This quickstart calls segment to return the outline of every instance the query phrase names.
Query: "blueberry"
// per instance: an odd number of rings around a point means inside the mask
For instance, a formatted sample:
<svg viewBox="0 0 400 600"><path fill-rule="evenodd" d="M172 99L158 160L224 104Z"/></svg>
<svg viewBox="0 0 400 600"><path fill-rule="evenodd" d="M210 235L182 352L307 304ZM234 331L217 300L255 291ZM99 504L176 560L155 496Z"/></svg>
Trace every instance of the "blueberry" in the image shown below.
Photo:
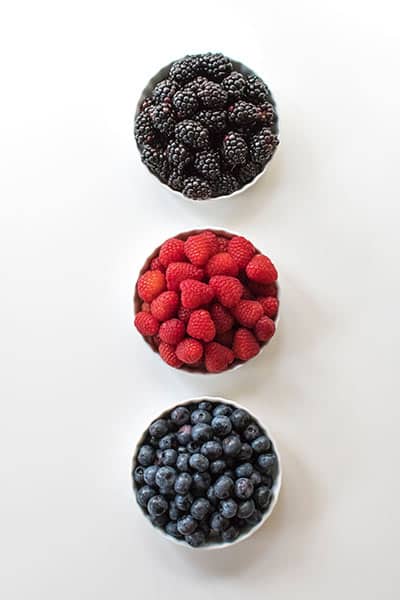
<svg viewBox="0 0 400 600"><path fill-rule="evenodd" d="M204 472L208 470L209 464L209 460L203 455L199 453L195 453L190 456L189 463L190 467L195 470L199 472Z"/></svg>
<svg viewBox="0 0 400 600"><path fill-rule="evenodd" d="M206 411L211 412L213 407L213 403L209 401L203 400L198 405L198 409Z"/></svg>
<svg viewBox="0 0 400 600"><path fill-rule="evenodd" d="M254 489L253 484L249 478L242 477L237 479L235 483L235 493L237 497L242 500L246 500L252 496Z"/></svg>
<svg viewBox="0 0 400 600"><path fill-rule="evenodd" d="M221 457L223 453L223 451L220 441L211 440L204 443L201 447L201 453L207 457L211 462Z"/></svg>
<svg viewBox="0 0 400 600"><path fill-rule="evenodd" d="M253 449L257 454L264 453L268 451L271 445L271 443L268 437L264 435L257 437L251 444Z"/></svg>
<svg viewBox="0 0 400 600"><path fill-rule="evenodd" d="M239 408L234 410L230 417L232 423L234 428L238 431L243 431L251 421L251 417L248 412L243 409Z"/></svg>
<svg viewBox="0 0 400 600"><path fill-rule="evenodd" d="M150 515L150 520L151 522L155 527L164 528L168 521L168 515L165 513L161 515Z"/></svg>
<svg viewBox="0 0 400 600"><path fill-rule="evenodd" d="M177 458L176 465L177 469L182 472L188 471L189 469L189 462L190 454L186 453L180 453Z"/></svg>
<svg viewBox="0 0 400 600"><path fill-rule="evenodd" d="M210 527L208 522L208 518L206 518L204 519L198 523L198 530L199 530L203 531L207 539L210 533Z"/></svg>
<svg viewBox="0 0 400 600"><path fill-rule="evenodd" d="M157 465L152 465L148 467L147 467L144 472L144 477L145 483L149 485L150 486L154 486L155 484L155 480L156 474L159 468Z"/></svg>
<svg viewBox="0 0 400 600"><path fill-rule="evenodd" d="M251 480L254 486L255 486L259 485L262 481L262 477L259 471L253 470L253 471L250 476L250 480Z"/></svg>
<svg viewBox="0 0 400 600"><path fill-rule="evenodd" d="M214 431L218 436L223 437L227 436L232 430L232 424L228 416L218 415L213 418L211 422L211 426Z"/></svg>
<svg viewBox="0 0 400 600"><path fill-rule="evenodd" d="M193 474L192 489L193 493L197 495L204 495L208 489L211 483L211 475L207 472L197 472Z"/></svg>
<svg viewBox="0 0 400 600"><path fill-rule="evenodd" d="M172 521L171 521L169 522L168 522L165 528L166 533L171 536L179 539L182 538L182 537L178 530L176 522Z"/></svg>
<svg viewBox="0 0 400 600"><path fill-rule="evenodd" d="M159 440L159 439L153 436L151 436L149 440L150 445L154 447L154 448L158 448Z"/></svg>
<svg viewBox="0 0 400 600"><path fill-rule="evenodd" d="M226 518L229 519L233 518L237 513L238 509L238 505L237 504L233 499L229 498L225 500L221 500L219 509L221 514Z"/></svg>
<svg viewBox="0 0 400 600"><path fill-rule="evenodd" d="M253 513L255 509L255 505L253 499L249 499L244 501L240 503L238 509L238 513L237 513L239 518L246 519L250 517Z"/></svg>
<svg viewBox="0 0 400 600"><path fill-rule="evenodd" d="M188 493L191 485L192 483L192 476L188 473L184 472L179 474L175 482L174 487L175 492L180 495L184 495Z"/></svg>
<svg viewBox="0 0 400 600"><path fill-rule="evenodd" d="M192 428L191 425L186 424L186 425L181 426L176 435L177 435L177 439L179 444L183 446L185 446L190 442L191 438L191 432Z"/></svg>
<svg viewBox="0 0 400 600"><path fill-rule="evenodd" d="M171 489L174 485L176 478L176 472L174 468L169 466L163 466L158 469L156 474L155 479L157 485L160 489L165 490Z"/></svg>
<svg viewBox="0 0 400 600"><path fill-rule="evenodd" d="M176 521L179 517L180 516L180 512L177 507L176 504L175 500L171 500L169 504L169 517L172 521Z"/></svg>
<svg viewBox="0 0 400 600"><path fill-rule="evenodd" d="M137 501L140 506L145 507L150 499L154 496L156 495L156 491L154 489L147 485L146 485L141 488L138 491L136 495Z"/></svg>
<svg viewBox="0 0 400 600"><path fill-rule="evenodd" d="M185 515L177 521L177 528L179 532L180 533L185 536L192 534L196 529L197 527L197 523L195 519L190 515Z"/></svg>
<svg viewBox="0 0 400 600"><path fill-rule="evenodd" d="M187 451L191 454L199 452L201 444L192 440L187 445Z"/></svg>
<svg viewBox="0 0 400 600"><path fill-rule="evenodd" d="M260 454L258 457L257 462L260 469L261 470L266 473L269 474L272 472L276 463L276 456L272 454Z"/></svg>
<svg viewBox="0 0 400 600"><path fill-rule="evenodd" d="M208 489L206 493L208 499L211 505L216 506L218 502L218 500L215 494L215 490L213 485L211 485Z"/></svg>
<svg viewBox="0 0 400 600"><path fill-rule="evenodd" d="M167 434L169 430L167 421L164 419L158 419L152 423L149 428L149 434L155 438L161 438Z"/></svg>
<svg viewBox="0 0 400 600"><path fill-rule="evenodd" d="M264 486L261 486L255 491L254 495L258 508L262 510L266 510L268 507L271 501L272 497L271 491L268 487Z"/></svg>
<svg viewBox="0 0 400 600"><path fill-rule="evenodd" d="M187 494L185 495L176 495L175 498L175 502L176 508L180 511L185 512L189 511L193 500L193 498L191 494Z"/></svg>
<svg viewBox="0 0 400 600"><path fill-rule="evenodd" d="M216 497L220 499L226 499L230 497L233 491L234 485L233 480L229 477L224 475L217 479L214 485L215 493Z"/></svg>
<svg viewBox="0 0 400 600"><path fill-rule="evenodd" d="M273 484L273 479L272 477L268 475L263 473L261 476L262 483L268 487L271 488Z"/></svg>
<svg viewBox="0 0 400 600"><path fill-rule="evenodd" d="M194 500L190 510L191 514L196 520L203 520L210 511L211 507L210 501L203 497L202 497Z"/></svg>
<svg viewBox="0 0 400 600"><path fill-rule="evenodd" d="M144 470L143 466L137 466L133 473L133 477L135 482L140 485L142 485L144 482Z"/></svg>
<svg viewBox="0 0 400 600"><path fill-rule="evenodd" d="M247 461L252 457L253 453L253 451L251 447L248 443L243 443L240 451L237 457L238 461Z"/></svg>
<svg viewBox="0 0 400 600"><path fill-rule="evenodd" d="M185 537L185 541L191 546L196 548L204 544L206 540L206 536L204 532L198 529L199 530L193 531L195 532L186 536Z"/></svg>
<svg viewBox="0 0 400 600"><path fill-rule="evenodd" d="M251 442L255 440L256 438L260 436L260 430L258 426L254 423L250 423L245 429L243 433L243 437L247 442Z"/></svg>
<svg viewBox="0 0 400 600"><path fill-rule="evenodd" d="M176 450L172 449L166 449L168 450L163 450L161 456L161 463L166 466L175 466L178 454Z"/></svg>
<svg viewBox="0 0 400 600"><path fill-rule="evenodd" d="M150 515L156 517L161 515L165 513L168 509L168 502L163 496L159 495L154 495L156 496L151 497L147 504L147 509Z"/></svg>
<svg viewBox="0 0 400 600"><path fill-rule="evenodd" d="M226 464L225 460L221 459L211 462L210 467L210 471L212 475L218 475L223 473L226 468Z"/></svg>
<svg viewBox="0 0 400 600"><path fill-rule="evenodd" d="M233 526L230 526L230 527L223 531L222 532L221 536L224 543L230 543L234 541L238 538L239 534L239 532L237 528Z"/></svg>
<svg viewBox="0 0 400 600"><path fill-rule="evenodd" d="M139 450L137 458L137 460L139 464L146 467L152 464L154 460L155 456L155 451L153 447L149 445L143 445Z"/></svg>
<svg viewBox="0 0 400 600"><path fill-rule="evenodd" d="M241 440L240 440L239 436L235 435L230 435L224 438L222 444L225 455L230 456L236 456L240 453L242 446Z"/></svg>
<svg viewBox="0 0 400 600"><path fill-rule="evenodd" d="M224 476L231 478L233 481L235 478L235 474L233 470L232 469L228 469L223 472Z"/></svg>
<svg viewBox="0 0 400 600"><path fill-rule="evenodd" d="M179 427L189 422L190 418L190 412L186 407L182 406L179 406L172 410L170 417L171 417L171 421L177 425Z"/></svg>
<svg viewBox="0 0 400 600"><path fill-rule="evenodd" d="M213 430L211 426L205 423L198 423L192 427L192 440L200 444L208 441L212 439L214 434Z"/></svg>
<svg viewBox="0 0 400 600"><path fill-rule="evenodd" d="M247 523L251 526L255 526L256 525L262 520L262 513L258 510L256 509L251 515L250 517L246 519Z"/></svg>
<svg viewBox="0 0 400 600"><path fill-rule="evenodd" d="M191 417L191 422L194 426L195 425L199 423L205 423L207 424L211 423L212 417L212 416L207 410L197 409L192 412Z"/></svg>
<svg viewBox="0 0 400 600"><path fill-rule="evenodd" d="M221 415L225 416L229 416L232 414L233 410L231 407L225 404L219 404L214 408L213 413L213 417Z"/></svg>
<svg viewBox="0 0 400 600"><path fill-rule="evenodd" d="M162 437L159 442L159 448L162 450L171 449L171 448L175 449L179 446L178 442L177 437L175 433L168 433L168 434Z"/></svg>
<svg viewBox="0 0 400 600"><path fill-rule="evenodd" d="M253 471L253 466L251 463L247 462L240 465L235 469L235 473L237 478L246 477L250 477Z"/></svg>
<svg viewBox="0 0 400 600"><path fill-rule="evenodd" d="M229 527L229 520L224 517L219 513L214 513L211 518L210 521L210 525L211 529L218 533L222 532L223 531Z"/></svg>

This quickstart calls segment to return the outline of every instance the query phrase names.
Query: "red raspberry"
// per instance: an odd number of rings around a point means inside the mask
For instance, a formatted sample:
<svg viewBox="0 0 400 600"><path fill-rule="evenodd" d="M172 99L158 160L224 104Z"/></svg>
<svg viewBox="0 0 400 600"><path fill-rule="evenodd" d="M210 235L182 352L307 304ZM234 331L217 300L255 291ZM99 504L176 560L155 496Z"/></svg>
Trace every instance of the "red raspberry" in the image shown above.
<svg viewBox="0 0 400 600"><path fill-rule="evenodd" d="M234 307L240 300L243 290L243 286L237 278L221 275L211 277L209 284L214 291L217 299L223 306L230 308Z"/></svg>
<svg viewBox="0 0 400 600"><path fill-rule="evenodd" d="M186 308L181 305L178 310L178 314L177 315L179 319L185 323L187 323L192 312L192 310Z"/></svg>
<svg viewBox="0 0 400 600"><path fill-rule="evenodd" d="M150 312L150 304L146 302L143 302L141 306L141 311L148 312Z"/></svg>
<svg viewBox="0 0 400 600"><path fill-rule="evenodd" d="M250 260L254 255L256 251L253 245L250 241L245 238L241 236L235 236L228 242L228 251L240 269L244 269L247 265Z"/></svg>
<svg viewBox="0 0 400 600"><path fill-rule="evenodd" d="M231 348L233 344L234 335L234 331L235 330L231 329L229 331L222 333L216 335L215 341L228 347Z"/></svg>
<svg viewBox="0 0 400 600"><path fill-rule="evenodd" d="M159 254L159 260L162 265L167 268L170 263L185 261L184 243L182 240L175 238L171 238L162 244Z"/></svg>
<svg viewBox="0 0 400 600"><path fill-rule="evenodd" d="M160 342L158 349L159 353L162 359L169 365L176 368L180 368L183 364L176 355L175 350L175 346L169 344L164 342Z"/></svg>
<svg viewBox="0 0 400 600"><path fill-rule="evenodd" d="M237 321L244 327L253 328L257 322L263 315L263 309L259 302L251 300L241 300L233 310L233 313Z"/></svg>
<svg viewBox="0 0 400 600"><path fill-rule="evenodd" d="M135 318L134 323L138 331L144 336L149 336L156 335L159 330L159 323L154 316L147 312L141 311L136 314Z"/></svg>
<svg viewBox="0 0 400 600"><path fill-rule="evenodd" d="M233 350L235 357L241 360L246 361L258 354L260 348L258 343L256 339L252 333L248 330L243 328L239 328L236 332L234 336L233 346Z"/></svg>
<svg viewBox="0 0 400 600"><path fill-rule="evenodd" d="M210 313L215 325L216 332L219 334L225 333L233 327L234 320L231 314L225 307L218 303L213 303L210 308Z"/></svg>
<svg viewBox="0 0 400 600"><path fill-rule="evenodd" d="M209 278L215 275L227 275L235 277L238 275L238 268L235 262L229 253L225 252L221 252L223 253L218 253L211 257L207 264L205 268L206 274Z"/></svg>
<svg viewBox="0 0 400 600"><path fill-rule="evenodd" d="M248 278L259 283L267 284L272 283L277 280L278 275L276 270L273 264L268 257L258 254L251 259L246 268L246 273Z"/></svg>
<svg viewBox="0 0 400 600"><path fill-rule="evenodd" d="M206 310L201 309L193 311L190 316L189 321L187 325L187 333L192 337L207 342L211 342L214 338L216 334L216 329L213 321L210 315L210 313Z"/></svg>
<svg viewBox="0 0 400 600"><path fill-rule="evenodd" d="M150 264L150 270L158 270L162 272L163 273L165 272L165 268L160 261L159 257L154 257L156 258L153 258Z"/></svg>
<svg viewBox="0 0 400 600"><path fill-rule="evenodd" d="M211 373L217 373L226 370L230 364L234 361L234 353L227 347L216 342L210 342L205 347L205 366L207 371Z"/></svg>
<svg viewBox="0 0 400 600"><path fill-rule="evenodd" d="M156 299L152 301L151 306L151 313L160 321L165 321L176 315L179 305L179 297L177 292L171 291L165 291L160 294Z"/></svg>
<svg viewBox="0 0 400 600"><path fill-rule="evenodd" d="M226 252L228 251L228 247L229 239L225 237L221 236L217 236L218 244L218 252Z"/></svg>
<svg viewBox="0 0 400 600"><path fill-rule="evenodd" d="M158 270L148 271L139 277L137 284L137 289L139 297L143 300L147 302L151 302L155 298L162 292L164 291L166 285L165 278L164 274Z"/></svg>
<svg viewBox="0 0 400 600"><path fill-rule="evenodd" d="M179 343L184 337L185 333L185 324L178 319L173 318L162 323L159 330L159 334L161 341L170 344L175 345Z"/></svg>
<svg viewBox="0 0 400 600"><path fill-rule="evenodd" d="M276 297L277 295L277 287L276 283L266 284L259 283L251 281L249 281L248 286L252 293L256 296L261 296L265 297L269 296Z"/></svg>
<svg viewBox="0 0 400 600"><path fill-rule="evenodd" d="M194 309L202 305L208 304L214 298L214 291L208 284L192 279L187 279L180 284L181 296L181 303L185 308Z"/></svg>
<svg viewBox="0 0 400 600"><path fill-rule="evenodd" d="M259 297L257 300L261 305L263 309L265 315L266 315L272 319L276 317L278 311L279 305L279 300L274 297L270 296L268 297Z"/></svg>
<svg viewBox="0 0 400 600"><path fill-rule="evenodd" d="M260 318L255 327L255 332L256 336L260 341L265 342L273 336L275 332L275 325L274 321L265 315Z"/></svg>
<svg viewBox="0 0 400 600"><path fill-rule="evenodd" d="M171 263L167 268L166 272L166 276L167 286L168 290L178 291L181 282L187 279L192 279L201 280L205 274L203 270L191 264L184 262L177 262L175 263Z"/></svg>
<svg viewBox="0 0 400 600"><path fill-rule="evenodd" d="M195 235L188 237L184 245L185 254L192 264L198 266L202 266L206 264L210 257L218 251L218 243L216 235L208 230Z"/></svg>
<svg viewBox="0 0 400 600"><path fill-rule="evenodd" d="M200 341L190 338L185 338L180 342L176 348L176 354L179 360L187 364L193 364L198 362L202 358L203 352L203 346Z"/></svg>

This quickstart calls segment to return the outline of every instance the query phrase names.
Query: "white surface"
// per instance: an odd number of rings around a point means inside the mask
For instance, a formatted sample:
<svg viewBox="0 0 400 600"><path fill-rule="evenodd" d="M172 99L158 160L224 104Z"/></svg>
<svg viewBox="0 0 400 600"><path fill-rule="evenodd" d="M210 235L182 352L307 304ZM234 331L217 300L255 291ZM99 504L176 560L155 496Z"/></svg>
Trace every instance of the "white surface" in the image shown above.
<svg viewBox="0 0 400 600"><path fill-rule="evenodd" d="M264 2L140 3L136 12L133 2L47 1L3 3L0 20L1 82L0 110L1 132L0 234L1 276L1 526L0 593L7 600L84 600L184 598L271 598L275 600L398 599L400 591L399 554L399 289L399 34L395 2ZM285 480L279 504L269 522L253 538L221 553L194 554L168 544L148 528L132 500L129 477L131 454L141 428L167 404L202 393L220 394L247 405L269 426L281 449ZM150 250L170 233L211 223L247 234L277 262L282 288L282 309L279 335L271 349L247 368L224 376L192 379L158 363L132 328L131 299L136 272ZM162 65L186 51L221 49L263 74L278 100L282 143L268 174L242 198L204 206L180 202L162 192L142 171L131 132L135 101L148 77Z"/></svg>

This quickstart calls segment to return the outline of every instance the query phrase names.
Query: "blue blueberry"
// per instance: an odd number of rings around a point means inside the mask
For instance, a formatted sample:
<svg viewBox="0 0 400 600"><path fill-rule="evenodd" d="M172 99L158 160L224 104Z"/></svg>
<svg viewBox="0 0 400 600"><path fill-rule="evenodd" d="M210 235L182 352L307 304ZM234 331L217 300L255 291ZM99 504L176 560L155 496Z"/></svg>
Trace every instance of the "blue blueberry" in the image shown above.
<svg viewBox="0 0 400 600"><path fill-rule="evenodd" d="M140 485L142 485L144 482L144 470L143 466L137 466L133 473L133 477L135 482Z"/></svg>
<svg viewBox="0 0 400 600"><path fill-rule="evenodd" d="M157 486L162 490L167 490L173 488L176 478L176 472L174 468L169 466L163 466L158 469L156 474L155 479Z"/></svg>
<svg viewBox="0 0 400 600"><path fill-rule="evenodd" d="M214 408L213 413L213 417L221 415L225 416L229 416L232 414L233 410L231 407L225 404L219 404Z"/></svg>
<svg viewBox="0 0 400 600"><path fill-rule="evenodd" d="M207 498L212 506L216 506L218 502L218 500L215 494L215 490L213 485L211 485L206 492Z"/></svg>
<svg viewBox="0 0 400 600"><path fill-rule="evenodd" d="M191 494L181 495L179 495L179 494L175 496L175 503L176 507L179 511L186 512L190 510L190 507L193 501L193 497Z"/></svg>
<svg viewBox="0 0 400 600"><path fill-rule="evenodd" d="M207 471L209 466L209 460L203 455L199 453L195 453L190 456L189 463L190 467L196 471L201 472L201 473Z"/></svg>
<svg viewBox="0 0 400 600"><path fill-rule="evenodd" d="M145 485L138 490L136 496L138 504L143 507L147 506L148 501L154 496L156 495L156 491L154 489L147 485Z"/></svg>
<svg viewBox="0 0 400 600"><path fill-rule="evenodd" d="M175 449L177 448L179 444L177 438L176 433L168 433L168 434L162 437L159 442L159 448L162 450L171 449L171 448Z"/></svg>
<svg viewBox="0 0 400 600"><path fill-rule="evenodd" d="M214 434L212 427L206 423L198 423L192 427L192 433L191 433L193 441L197 442L197 443L201 444L208 441L212 439Z"/></svg>
<svg viewBox="0 0 400 600"><path fill-rule="evenodd" d="M237 478L246 477L250 477L253 471L253 466L251 463L247 462L242 464L237 467L236 466L235 473Z"/></svg>
<svg viewBox="0 0 400 600"><path fill-rule="evenodd" d="M179 474L175 482L174 487L175 492L180 495L184 495L188 493L190 489L192 482L192 477L189 473L185 472Z"/></svg>
<svg viewBox="0 0 400 600"><path fill-rule="evenodd" d="M267 487L265 486L261 486L255 490L254 496L258 507L258 508L262 510L266 510L271 502L272 496L271 490Z"/></svg>
<svg viewBox="0 0 400 600"><path fill-rule="evenodd" d="M171 521L176 521L180 516L180 512L177 507L176 504L175 500L171 500L169 504L169 517Z"/></svg>
<svg viewBox="0 0 400 600"><path fill-rule="evenodd" d="M208 517L198 523L198 530L199 530L203 531L207 539L210 533L210 527L208 521Z"/></svg>
<svg viewBox="0 0 400 600"><path fill-rule="evenodd" d="M262 513L258 510L256 509L251 515L250 517L246 519L247 523L251 526L253 527L254 526L261 522L262 518Z"/></svg>
<svg viewBox="0 0 400 600"><path fill-rule="evenodd" d="M187 451L191 454L196 453L200 451L201 444L192 440L192 441L189 442L186 447Z"/></svg>
<svg viewBox="0 0 400 600"><path fill-rule="evenodd" d="M170 417L173 423L179 427L188 423L189 423L190 419L190 411L184 406L179 406L172 410Z"/></svg>
<svg viewBox="0 0 400 600"><path fill-rule="evenodd" d="M213 475L217 475L222 474L225 470L227 465L226 464L225 460L221 459L219 459L212 462L211 461L210 468L210 473Z"/></svg>
<svg viewBox="0 0 400 600"><path fill-rule="evenodd" d="M206 536L205 534L202 530L198 529L197 530L192 533L192 534L185 536L185 541L191 546L195 548L196 548L206 543Z"/></svg>
<svg viewBox="0 0 400 600"><path fill-rule="evenodd" d="M243 409L239 408L234 410L230 417L232 424L236 431L243 431L249 424L251 420L251 417L248 412Z"/></svg>
<svg viewBox="0 0 400 600"><path fill-rule="evenodd" d="M247 442L251 442L255 440L256 438L260 436L260 430L258 426L254 423L249 423L245 429L243 433L243 437Z"/></svg>
<svg viewBox="0 0 400 600"><path fill-rule="evenodd" d="M211 517L210 521L210 525L211 529L215 532L220 533L229 527L229 520L224 517L219 513L214 513Z"/></svg>
<svg viewBox="0 0 400 600"><path fill-rule="evenodd" d="M211 475L207 472L197 472L193 474L192 489L193 493L199 496L204 495L207 491L211 483Z"/></svg>
<svg viewBox="0 0 400 600"><path fill-rule="evenodd" d="M236 502L231 498L229 498L225 500L221 500L219 509L221 514L226 518L229 519L233 518L237 513L238 509L238 506Z"/></svg>
<svg viewBox="0 0 400 600"><path fill-rule="evenodd" d="M169 430L167 421L164 419L158 419L152 423L149 428L149 432L152 437L157 438L161 438L167 434Z"/></svg>
<svg viewBox="0 0 400 600"><path fill-rule="evenodd" d="M211 412L213 408L213 403L209 401L205 400L202 400L198 405L198 409L206 411Z"/></svg>
<svg viewBox="0 0 400 600"><path fill-rule="evenodd" d="M262 481L262 477L259 471L255 470L254 469L250 476L250 479L255 487L259 485Z"/></svg>
<svg viewBox="0 0 400 600"><path fill-rule="evenodd" d="M159 440L159 439L153 436L150 436L149 443L149 444L155 448L158 448Z"/></svg>
<svg viewBox="0 0 400 600"><path fill-rule="evenodd" d="M236 456L241 452L242 444L239 436L233 434L224 438L222 443L223 447L224 455L233 457Z"/></svg>
<svg viewBox="0 0 400 600"><path fill-rule="evenodd" d="M186 446L191 440L191 434L192 426L188 424L184 424L186 425L181 426L176 435L177 437L178 443L182 446Z"/></svg>
<svg viewBox="0 0 400 600"><path fill-rule="evenodd" d="M270 449L271 443L269 439L266 435L262 435L253 440L252 444L251 444L254 451L258 454L267 452Z"/></svg>
<svg viewBox="0 0 400 600"><path fill-rule="evenodd" d="M185 536L192 534L196 529L197 527L197 523L195 519L190 515L185 515L177 521L177 528L179 533Z"/></svg>
<svg viewBox="0 0 400 600"><path fill-rule="evenodd" d="M195 425L199 423L204 423L208 424L211 423L212 417L212 416L207 410L197 409L192 412L191 417L191 421L192 425Z"/></svg>
<svg viewBox="0 0 400 600"><path fill-rule="evenodd" d="M204 443L201 447L201 453L207 457L211 462L221 457L223 453L222 445L219 441L211 440Z"/></svg>
<svg viewBox="0 0 400 600"><path fill-rule="evenodd" d="M161 515L165 513L169 508L167 500L161 495L155 495L149 499L147 505L147 509L150 515L156 517Z"/></svg>
<svg viewBox="0 0 400 600"><path fill-rule="evenodd" d="M222 532L221 536L223 544L224 543L231 543L237 539L239 535L239 530L233 525L228 528Z"/></svg>
<svg viewBox="0 0 400 600"><path fill-rule="evenodd" d="M182 472L185 472L189 470L189 462L190 454L188 453L179 453L177 458L176 465L177 469Z"/></svg>
<svg viewBox="0 0 400 600"><path fill-rule="evenodd" d="M233 492L234 484L233 480L225 475L221 475L214 484L215 493L216 497L222 500L229 498Z"/></svg>
<svg viewBox="0 0 400 600"><path fill-rule="evenodd" d="M145 467L150 466L148 465L154 464L153 463L155 456L155 451L153 447L149 445L145 445L141 446L138 453L137 460L139 464Z"/></svg>
<svg viewBox="0 0 400 600"><path fill-rule="evenodd" d="M223 472L224 476L231 478L233 481L235 478L235 474L233 470L232 469L228 469Z"/></svg>
<svg viewBox="0 0 400 600"><path fill-rule="evenodd" d="M180 539L182 538L182 536L179 532L177 527L177 523L173 521L169 521L166 526L165 529L166 533L171 536L175 538Z"/></svg>
<svg viewBox="0 0 400 600"><path fill-rule="evenodd" d="M244 501L240 503L238 508L238 512L237 514L239 518L246 519L250 517L253 513L255 510L255 505L253 499L249 499Z"/></svg>
<svg viewBox="0 0 400 600"><path fill-rule="evenodd" d="M276 456L273 454L260 454L258 457L257 462L260 469L262 471L268 474L272 473L276 463Z"/></svg>
<svg viewBox="0 0 400 600"><path fill-rule="evenodd" d="M154 526L160 528L164 528L165 526L168 522L168 515L165 513L161 515L150 515L150 520L153 525Z"/></svg>
<svg viewBox="0 0 400 600"><path fill-rule="evenodd" d="M176 450L171 448L172 449L163 450L161 456L161 461L162 465L167 466L175 466L178 454Z"/></svg>
<svg viewBox="0 0 400 600"><path fill-rule="evenodd" d="M194 500L190 510L191 514L195 519L200 521L203 520L210 511L211 507L210 501L203 497Z"/></svg>
<svg viewBox="0 0 400 600"><path fill-rule="evenodd" d="M211 422L211 426L216 435L220 437L224 437L228 435L232 430L232 424L228 416L222 415L218 415L213 418Z"/></svg>
<svg viewBox="0 0 400 600"><path fill-rule="evenodd" d="M248 443L243 443L240 451L238 455L237 456L237 460L240 461L247 461L252 457L253 453L253 451L251 447Z"/></svg>
<svg viewBox="0 0 400 600"><path fill-rule="evenodd" d="M249 478L242 477L237 479L235 483L235 493L237 497L242 500L246 500L252 496L254 489L253 484Z"/></svg>
<svg viewBox="0 0 400 600"><path fill-rule="evenodd" d="M154 486L155 484L155 480L156 474L159 468L157 465L152 465L148 467L147 467L144 472L144 477L145 483L149 485L150 486Z"/></svg>

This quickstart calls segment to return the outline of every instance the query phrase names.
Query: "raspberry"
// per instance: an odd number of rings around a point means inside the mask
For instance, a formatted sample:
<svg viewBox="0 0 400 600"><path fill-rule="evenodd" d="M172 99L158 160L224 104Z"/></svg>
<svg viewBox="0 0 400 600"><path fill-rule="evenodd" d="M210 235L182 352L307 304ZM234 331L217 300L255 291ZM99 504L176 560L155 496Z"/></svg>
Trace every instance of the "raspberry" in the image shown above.
<svg viewBox="0 0 400 600"><path fill-rule="evenodd" d="M210 308L210 313L215 325L216 331L218 334L222 334L230 330L233 326L234 320L231 314L225 307L218 303L213 303Z"/></svg>
<svg viewBox="0 0 400 600"><path fill-rule="evenodd" d="M234 336L233 346L233 350L235 357L241 360L246 361L258 354L260 348L258 343L256 339L252 333L248 330L243 328L239 328L236 332Z"/></svg>
<svg viewBox="0 0 400 600"><path fill-rule="evenodd" d="M217 251L218 243L215 234L209 231L205 231L198 234L194 235L188 237L184 245L184 250L187 257L193 265L200 266L205 265L211 256Z"/></svg>
<svg viewBox="0 0 400 600"><path fill-rule="evenodd" d="M216 333L216 329L213 321L208 311L202 309L193 311L189 319L187 326L187 333L192 337L207 342L211 342L214 338Z"/></svg>
<svg viewBox="0 0 400 600"><path fill-rule="evenodd" d="M234 353L227 347L216 342L212 342L207 344L205 348L205 366L207 371L213 373L221 372L227 369L230 364L234 361Z"/></svg>
<svg viewBox="0 0 400 600"><path fill-rule="evenodd" d="M154 316L147 312L141 311L136 314L134 322L135 326L138 330L143 336L147 336L156 335L159 330L159 323Z"/></svg>
<svg viewBox="0 0 400 600"><path fill-rule="evenodd" d="M238 304L234 309L233 313L236 319L241 325L245 327L252 328L256 325L257 321L263 316L263 309L259 302L251 300L241 300Z"/></svg>
<svg viewBox="0 0 400 600"><path fill-rule="evenodd" d="M146 302L143 302L141 306L141 311L149 313L150 311L150 304Z"/></svg>
<svg viewBox="0 0 400 600"><path fill-rule="evenodd" d="M273 336L275 332L275 325L274 321L265 315L260 318L257 323L255 327L255 332L256 336L260 341L265 342Z"/></svg>
<svg viewBox="0 0 400 600"><path fill-rule="evenodd" d="M244 269L247 265L250 260L254 255L256 251L253 245L250 241L245 238L241 236L235 236L231 238L228 244L228 251L237 264L240 269Z"/></svg>
<svg viewBox="0 0 400 600"><path fill-rule="evenodd" d="M155 298L164 290L166 286L165 277L163 273L157 269L153 271L148 271L143 274L139 278L137 285L137 289L139 297L143 300L147 302L151 302Z"/></svg>
<svg viewBox="0 0 400 600"><path fill-rule="evenodd" d="M277 297L277 292L278 294L276 283L266 284L258 283L253 281L249 281L248 286L251 292L256 296L261 296L266 297L270 296L273 297Z"/></svg>
<svg viewBox="0 0 400 600"><path fill-rule="evenodd" d="M162 272L163 273L165 273L165 268L160 261L159 257L154 257L156 258L153 258L150 264L150 270L158 270Z"/></svg>
<svg viewBox="0 0 400 600"><path fill-rule="evenodd" d="M246 273L248 278L259 283L267 284L272 283L277 280L278 275L276 270L273 264L268 257L260 254L256 254L250 261L247 265L246 269Z"/></svg>
<svg viewBox="0 0 400 600"><path fill-rule="evenodd" d="M230 308L234 307L240 300L243 290L243 286L237 278L221 275L211 277L209 284L213 290L218 301L224 306Z"/></svg>
<svg viewBox="0 0 400 600"><path fill-rule="evenodd" d="M267 297L260 297L257 299L263 308L264 314L272 319L276 317L278 311L279 305L279 300L275 297L269 296Z"/></svg>
<svg viewBox="0 0 400 600"><path fill-rule="evenodd" d="M177 315L179 319L185 323L187 323L189 320L190 315L192 314L192 310L186 308L181 305L178 310L178 314Z"/></svg>
<svg viewBox="0 0 400 600"><path fill-rule="evenodd" d="M214 296L214 292L211 286L193 279L187 279L180 284L181 296L181 303L185 308L194 309L211 302Z"/></svg>
<svg viewBox="0 0 400 600"><path fill-rule="evenodd" d="M206 266L205 271L207 276L211 277L215 275L229 275L235 277L238 275L238 269L237 265L229 253L225 252L221 252L223 253L218 253L211 257Z"/></svg>
<svg viewBox="0 0 400 600"><path fill-rule="evenodd" d="M162 244L159 254L159 261L164 267L168 267L169 264L178 262L185 261L184 244L182 240L175 238L171 238Z"/></svg>
<svg viewBox="0 0 400 600"><path fill-rule="evenodd" d="M177 262L175 263L170 263L167 268L166 273L166 278L167 286L168 290L178 291L180 286L181 282L187 279L192 279L201 280L205 274L203 270L191 264L184 262Z"/></svg>
<svg viewBox="0 0 400 600"><path fill-rule="evenodd" d="M179 302L179 297L176 291L166 291L161 293L158 297L153 300L151 304L151 312L155 318L162 322L167 320L175 316L178 310Z"/></svg>
<svg viewBox="0 0 400 600"><path fill-rule="evenodd" d="M223 333L217 334L215 341L229 348L231 348L233 344L234 335L234 331L235 330L231 329Z"/></svg>
<svg viewBox="0 0 400 600"><path fill-rule="evenodd" d="M228 245L229 239L225 237L221 236L217 236L218 244L218 252L222 253L223 252L227 252L228 250Z"/></svg>
<svg viewBox="0 0 400 600"><path fill-rule="evenodd" d="M193 364L198 362L202 358L203 352L203 345L197 340L190 338L185 338L180 342L176 348L176 354L179 360L187 364Z"/></svg>
<svg viewBox="0 0 400 600"><path fill-rule="evenodd" d="M168 365L176 368L180 368L183 364L176 355L175 350L175 346L169 344L164 342L160 342L158 349L159 353L161 357Z"/></svg>
<svg viewBox="0 0 400 600"><path fill-rule="evenodd" d="M178 319L173 318L162 323L159 330L159 336L162 341L169 344L176 345L184 338L185 334L185 324Z"/></svg>

